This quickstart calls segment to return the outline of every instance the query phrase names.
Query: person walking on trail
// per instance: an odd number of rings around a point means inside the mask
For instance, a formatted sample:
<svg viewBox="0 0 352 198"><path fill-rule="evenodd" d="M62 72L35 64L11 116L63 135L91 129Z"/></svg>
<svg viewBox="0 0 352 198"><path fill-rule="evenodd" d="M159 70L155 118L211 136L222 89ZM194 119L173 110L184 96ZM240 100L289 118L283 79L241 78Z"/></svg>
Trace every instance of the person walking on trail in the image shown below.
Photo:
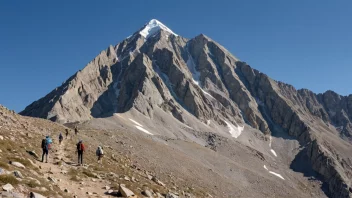
<svg viewBox="0 0 352 198"><path fill-rule="evenodd" d="M65 129L66 133L66 140L68 138L69 130L67 129Z"/></svg>
<svg viewBox="0 0 352 198"><path fill-rule="evenodd" d="M98 156L98 164L102 164L102 159L104 155L104 152L102 147L100 146L99 145L96 151L96 155Z"/></svg>
<svg viewBox="0 0 352 198"><path fill-rule="evenodd" d="M83 165L83 154L85 150L85 147L82 140L80 140L77 144L78 161L78 165Z"/></svg>
<svg viewBox="0 0 352 198"><path fill-rule="evenodd" d="M49 136L45 136L47 137L43 139L42 142L41 147L43 152L42 157L42 162L44 162L44 155L46 158L46 164L48 161L48 156L50 147L52 142Z"/></svg>
<svg viewBox="0 0 352 198"><path fill-rule="evenodd" d="M75 135L79 134L78 133L78 129L76 125L75 127Z"/></svg>
<svg viewBox="0 0 352 198"><path fill-rule="evenodd" d="M63 137L61 133L60 132L59 138L59 142L60 146L62 141L63 141Z"/></svg>

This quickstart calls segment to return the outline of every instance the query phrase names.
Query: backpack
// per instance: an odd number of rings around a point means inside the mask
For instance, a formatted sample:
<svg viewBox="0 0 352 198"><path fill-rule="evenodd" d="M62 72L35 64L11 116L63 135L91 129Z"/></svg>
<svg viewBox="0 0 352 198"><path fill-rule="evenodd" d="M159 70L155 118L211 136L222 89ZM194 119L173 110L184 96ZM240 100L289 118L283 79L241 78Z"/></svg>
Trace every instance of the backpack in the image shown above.
<svg viewBox="0 0 352 198"><path fill-rule="evenodd" d="M42 141L41 148L44 149L49 150L50 149L50 145L47 140L48 139L43 139Z"/></svg>
<svg viewBox="0 0 352 198"><path fill-rule="evenodd" d="M98 147L96 151L96 155L99 156L104 154L103 149L100 147Z"/></svg>
<svg viewBox="0 0 352 198"><path fill-rule="evenodd" d="M78 143L77 146L77 150L80 151L84 151L85 149L83 143Z"/></svg>

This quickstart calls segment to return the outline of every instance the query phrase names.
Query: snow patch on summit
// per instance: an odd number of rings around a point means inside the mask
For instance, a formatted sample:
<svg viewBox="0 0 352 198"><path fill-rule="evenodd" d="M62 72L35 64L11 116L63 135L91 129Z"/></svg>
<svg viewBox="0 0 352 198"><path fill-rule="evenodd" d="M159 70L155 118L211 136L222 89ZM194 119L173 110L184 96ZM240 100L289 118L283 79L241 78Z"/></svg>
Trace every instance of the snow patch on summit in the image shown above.
<svg viewBox="0 0 352 198"><path fill-rule="evenodd" d="M179 36L176 34L170 29L159 21L155 19L153 19L147 24L146 24L144 28L138 33L140 34L147 39L152 36L156 34L158 31L162 29L170 33L176 35L174 36Z"/></svg>

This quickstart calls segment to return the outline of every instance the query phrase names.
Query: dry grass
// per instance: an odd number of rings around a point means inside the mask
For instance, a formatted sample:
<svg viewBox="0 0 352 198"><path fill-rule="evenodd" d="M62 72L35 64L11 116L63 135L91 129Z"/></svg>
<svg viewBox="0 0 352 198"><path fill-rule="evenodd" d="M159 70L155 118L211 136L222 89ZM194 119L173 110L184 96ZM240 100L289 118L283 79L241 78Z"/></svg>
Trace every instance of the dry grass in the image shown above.
<svg viewBox="0 0 352 198"><path fill-rule="evenodd" d="M87 171L83 171L82 173L87 176L93 178L97 178L97 176L91 172Z"/></svg>
<svg viewBox="0 0 352 198"><path fill-rule="evenodd" d="M5 169L9 169L9 165L6 163L0 161L0 167Z"/></svg>
<svg viewBox="0 0 352 198"><path fill-rule="evenodd" d="M0 175L0 182L1 184L5 184L9 183L13 185L16 185L20 182L12 175Z"/></svg>
<svg viewBox="0 0 352 198"><path fill-rule="evenodd" d="M25 183L28 187L33 188L39 187L41 185L38 185L34 180L30 180Z"/></svg>

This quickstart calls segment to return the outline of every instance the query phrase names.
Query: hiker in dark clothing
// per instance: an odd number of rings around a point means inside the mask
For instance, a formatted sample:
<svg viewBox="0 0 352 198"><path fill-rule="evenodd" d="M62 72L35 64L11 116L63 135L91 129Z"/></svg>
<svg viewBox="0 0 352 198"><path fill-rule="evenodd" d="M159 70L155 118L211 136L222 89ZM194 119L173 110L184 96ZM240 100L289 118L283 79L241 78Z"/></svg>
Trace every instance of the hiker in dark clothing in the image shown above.
<svg viewBox="0 0 352 198"><path fill-rule="evenodd" d="M80 165L83 165L83 154L85 150L85 147L82 141L81 139L77 144L78 161L79 166Z"/></svg>
<svg viewBox="0 0 352 198"><path fill-rule="evenodd" d="M42 142L41 147L43 152L42 157L42 162L44 162L44 155L46 158L46 164L48 161L48 155L51 141L50 143L50 139L49 136L46 136L46 138L42 140Z"/></svg>
<svg viewBox="0 0 352 198"><path fill-rule="evenodd" d="M59 142L60 146L62 141L63 141L63 137L61 133L60 132L59 138Z"/></svg>
<svg viewBox="0 0 352 198"><path fill-rule="evenodd" d="M66 130L66 140L68 138L69 130L68 129L64 129Z"/></svg>
<svg viewBox="0 0 352 198"><path fill-rule="evenodd" d="M75 127L75 135L79 134L78 133L78 129L76 125Z"/></svg>

